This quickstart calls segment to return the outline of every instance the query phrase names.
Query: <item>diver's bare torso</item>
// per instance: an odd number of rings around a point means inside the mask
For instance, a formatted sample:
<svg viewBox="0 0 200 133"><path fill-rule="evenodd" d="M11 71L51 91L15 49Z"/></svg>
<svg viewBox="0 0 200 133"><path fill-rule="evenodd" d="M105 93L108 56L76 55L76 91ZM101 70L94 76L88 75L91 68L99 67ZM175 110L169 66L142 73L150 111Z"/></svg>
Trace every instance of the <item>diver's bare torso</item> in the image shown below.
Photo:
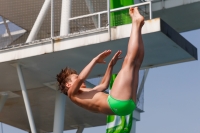
<svg viewBox="0 0 200 133"><path fill-rule="evenodd" d="M108 104L107 100L108 94L104 93L105 92L100 92L96 90L87 88L80 88L80 89L76 95L72 96L70 96L70 98L73 102L82 107L93 112L107 114L113 115L114 114L111 110Z"/></svg>

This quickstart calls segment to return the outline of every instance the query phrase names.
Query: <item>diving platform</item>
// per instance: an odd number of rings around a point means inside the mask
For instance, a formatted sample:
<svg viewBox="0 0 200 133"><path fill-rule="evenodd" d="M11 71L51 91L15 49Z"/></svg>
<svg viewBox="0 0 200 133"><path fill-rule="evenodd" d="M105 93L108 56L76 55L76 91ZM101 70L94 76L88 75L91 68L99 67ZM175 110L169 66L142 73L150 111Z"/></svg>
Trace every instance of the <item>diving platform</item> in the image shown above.
<svg viewBox="0 0 200 133"><path fill-rule="evenodd" d="M185 32L193 30L200 29L200 24L199 26L200 20L200 16L199 18L200 10L200 0L193 0L195 1L187 0L178 0L174 1L166 0L160 0L156 1L152 4L153 16L155 18L159 17L172 27L174 29L180 33L181 32Z"/></svg>
<svg viewBox="0 0 200 133"><path fill-rule="evenodd" d="M23 43L13 46L4 48L0 50L0 92L12 93L13 97L8 98L3 108L0 113L0 121L24 130L30 131L30 129L22 94L16 69L14 64L20 64L30 102L35 123L38 132L53 132L54 105L55 103L56 76L60 71L63 68L67 66L76 69L79 73L91 59L101 52L108 49L112 49L112 54L106 61L108 62L114 53L118 50L122 50L122 56L126 55L127 46L131 30L131 24L111 27L110 32L108 28L105 27L87 31L70 34L66 36L61 36L33 41L28 43ZM166 22L159 18L148 20L146 20L142 30L142 37L144 42L145 54L141 69L151 68L197 60L197 49L188 41L166 23ZM71 102L67 96L64 130L76 129L81 126L86 127L91 127L105 125L106 123L106 115L92 113L79 107ZM101 64L97 64L94 68L89 76L89 78L99 77L103 75L106 69L107 65ZM117 73L120 69L123 60L120 60L114 68L113 73Z"/></svg>

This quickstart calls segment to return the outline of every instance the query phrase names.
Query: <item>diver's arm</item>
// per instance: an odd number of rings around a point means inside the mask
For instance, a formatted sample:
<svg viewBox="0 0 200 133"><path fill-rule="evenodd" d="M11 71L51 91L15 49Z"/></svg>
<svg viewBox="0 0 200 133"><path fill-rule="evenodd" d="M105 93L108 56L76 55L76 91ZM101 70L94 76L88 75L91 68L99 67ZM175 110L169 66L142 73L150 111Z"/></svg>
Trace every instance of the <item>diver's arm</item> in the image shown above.
<svg viewBox="0 0 200 133"><path fill-rule="evenodd" d="M101 53L97 56L91 60L91 61L81 72L77 78L77 79L70 88L68 93L70 94L68 95L75 95L78 91L80 88L80 87L84 81L85 81L92 69L96 63L105 63L104 59L109 55L110 55L111 51L109 50L107 50Z"/></svg>
<svg viewBox="0 0 200 133"><path fill-rule="evenodd" d="M122 52L121 51L117 51L109 63L107 69L103 78L102 79L102 80L99 85L94 88L95 89L99 91L104 91L108 88L110 81L110 80L112 73L113 68L116 63L119 59L121 59L120 55L121 55Z"/></svg>

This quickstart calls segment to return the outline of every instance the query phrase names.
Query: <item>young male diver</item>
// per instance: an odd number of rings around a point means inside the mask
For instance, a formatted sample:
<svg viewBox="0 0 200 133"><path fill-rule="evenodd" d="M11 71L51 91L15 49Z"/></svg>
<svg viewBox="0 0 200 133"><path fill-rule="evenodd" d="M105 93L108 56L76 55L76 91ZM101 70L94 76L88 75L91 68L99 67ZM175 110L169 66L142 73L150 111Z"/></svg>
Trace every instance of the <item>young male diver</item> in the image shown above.
<svg viewBox="0 0 200 133"><path fill-rule="evenodd" d="M86 88L84 82L94 66L99 63L105 63L104 59L111 54L111 50L106 50L95 57L91 61L79 74L74 70L70 68L66 68L60 72L57 76L57 80L59 84L59 89L65 94L76 104L84 108L93 112L106 114L109 115L116 115L123 116L132 113L136 106L137 89L138 85L139 70L143 60L144 54L144 48L141 33L142 26L144 25L144 17L140 15L137 7L131 8L129 10L130 17L132 18L132 27L126 55L123 62L121 69L118 74L113 84L110 94L102 92L108 88L113 68L117 61L122 58L119 56L123 53L119 50L115 54L108 64L107 69L103 78L99 85L98 85L92 89Z"/></svg>

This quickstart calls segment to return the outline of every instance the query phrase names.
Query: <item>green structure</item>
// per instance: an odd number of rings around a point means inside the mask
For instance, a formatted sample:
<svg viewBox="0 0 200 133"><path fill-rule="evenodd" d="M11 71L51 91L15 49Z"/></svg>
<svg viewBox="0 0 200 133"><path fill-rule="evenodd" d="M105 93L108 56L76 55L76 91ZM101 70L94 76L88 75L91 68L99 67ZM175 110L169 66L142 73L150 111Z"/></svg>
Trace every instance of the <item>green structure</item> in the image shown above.
<svg viewBox="0 0 200 133"><path fill-rule="evenodd" d="M107 126L106 133L130 133L132 125L132 113L129 115L125 116L109 115L107 117ZM111 78L110 84L110 88L111 90L114 81L117 75L118 74L113 74Z"/></svg>
<svg viewBox="0 0 200 133"><path fill-rule="evenodd" d="M127 9L123 10L111 13L110 17L111 21L110 20L111 27L121 25L127 24L131 23L131 19L129 15L129 11L130 10ZM113 9L126 6L132 5L134 4L134 0L110 0L110 9Z"/></svg>

